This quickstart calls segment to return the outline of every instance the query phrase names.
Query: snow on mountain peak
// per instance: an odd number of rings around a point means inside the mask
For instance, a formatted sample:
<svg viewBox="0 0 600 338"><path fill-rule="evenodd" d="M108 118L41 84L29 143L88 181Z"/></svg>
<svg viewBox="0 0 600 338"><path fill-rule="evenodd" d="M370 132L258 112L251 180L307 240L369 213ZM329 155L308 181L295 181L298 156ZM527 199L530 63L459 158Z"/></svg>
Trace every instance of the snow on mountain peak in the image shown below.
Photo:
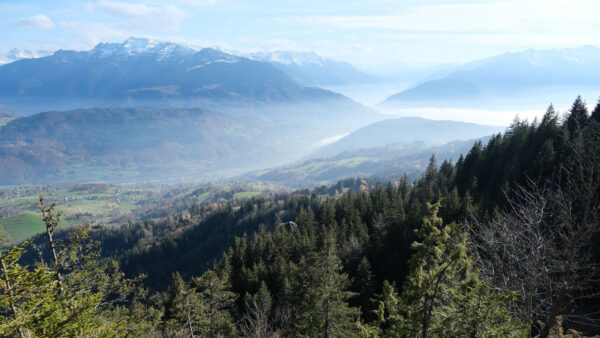
<svg viewBox="0 0 600 338"><path fill-rule="evenodd" d="M146 51L151 49L157 46L159 43L154 40L144 38L140 38L130 37L121 44L123 48L131 53L137 53Z"/></svg>
<svg viewBox="0 0 600 338"><path fill-rule="evenodd" d="M7 52L3 55L0 55L0 65L10 63L19 60L23 59L36 58L47 56L53 53L47 50L43 50L33 51L25 49L19 49L13 48Z"/></svg>
<svg viewBox="0 0 600 338"><path fill-rule="evenodd" d="M169 42L162 42L151 39L143 38L130 37L122 43L100 43L91 51L100 57L121 56L127 57L145 54L155 54L158 60L163 60L177 54L190 54L195 52L195 50L189 47Z"/></svg>
<svg viewBox="0 0 600 338"><path fill-rule="evenodd" d="M312 52L294 51L281 51L267 52L260 52L251 54L250 58L261 61L275 62L288 65L291 64L303 65L306 64L316 64L321 65L324 63L325 59L318 55Z"/></svg>

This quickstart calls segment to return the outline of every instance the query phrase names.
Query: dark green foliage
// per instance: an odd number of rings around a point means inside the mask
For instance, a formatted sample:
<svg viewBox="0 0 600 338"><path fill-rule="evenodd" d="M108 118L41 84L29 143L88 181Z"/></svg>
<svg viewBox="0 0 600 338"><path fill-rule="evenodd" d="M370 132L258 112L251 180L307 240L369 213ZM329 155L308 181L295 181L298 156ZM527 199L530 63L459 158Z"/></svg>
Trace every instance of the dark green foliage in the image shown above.
<svg viewBox="0 0 600 338"><path fill-rule="evenodd" d="M178 273L173 274L170 285L166 293L164 304L165 313L163 319L164 332L170 336L208 336L212 337L223 336L235 336L235 329L228 308L232 305L236 297L232 292L228 291L227 281L210 270L200 278L196 278L189 284L184 281Z"/></svg>
<svg viewBox="0 0 600 338"><path fill-rule="evenodd" d="M570 109L570 113L565 122L565 126L568 131L570 136L572 137L576 136L585 125L589 116L585 104L579 95Z"/></svg>
<svg viewBox="0 0 600 338"><path fill-rule="evenodd" d="M295 327L299 335L311 337L332 337L351 336L356 334L356 327L355 323L358 318L359 310L348 305L348 300L356 294L346 291L350 283L347 275L341 272L341 262L335 251L334 243L329 243L319 252L310 253L301 258L298 267L298 273L293 284L295 297L298 301L293 308Z"/></svg>
<svg viewBox="0 0 600 338"><path fill-rule="evenodd" d="M598 102L595 107L591 115L592 119L597 120L595 121L600 121L600 100L599 98Z"/></svg>
<svg viewBox="0 0 600 338"><path fill-rule="evenodd" d="M266 197L253 197L241 204L225 203L205 212L193 205L187 218L178 213L157 220L125 225L117 229L92 231L90 235L101 240L107 251L105 258L118 259L126 275L132 277L147 272L146 284L155 296L143 299L146 311L140 310L140 303L130 302L130 306L109 312L143 319L138 330L173 335L191 335L226 336L238 334L255 337L276 335L287 336L461 336L510 336L527 334L527 329L517 322L506 306L517 298L516 293L501 291L502 285L492 284L476 269L469 241L461 223L472 216L483 222L496 219L500 213L511 213L506 197L527 183L556 185L568 197L571 222L595 224L599 218L598 167L600 124L589 117L579 97L563 124L551 105L539 124L515 120L505 134L493 136L486 145L479 141L456 164L431 157L429 165L418 180L411 183L405 175L384 184L377 180L347 179L333 186ZM573 313L592 313L594 302L589 300L568 309ZM580 166L586 170L566 177L564 173ZM114 265L111 276L119 272ZM95 266L91 271L105 271Z"/></svg>

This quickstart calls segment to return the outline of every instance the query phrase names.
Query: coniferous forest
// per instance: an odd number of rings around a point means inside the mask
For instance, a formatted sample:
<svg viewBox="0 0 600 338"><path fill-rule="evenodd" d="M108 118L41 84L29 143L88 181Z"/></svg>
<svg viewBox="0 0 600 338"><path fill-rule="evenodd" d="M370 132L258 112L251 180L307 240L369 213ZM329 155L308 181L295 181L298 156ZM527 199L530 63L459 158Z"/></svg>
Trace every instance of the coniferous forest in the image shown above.
<svg viewBox="0 0 600 338"><path fill-rule="evenodd" d="M162 218L110 227L77 226L66 230L56 228L64 214L40 195L38 208L47 230L43 233L14 247L6 243L0 254L0 335L10 337L69 337L73 336L230 337L571 337L600 334L600 235L600 103L590 113L579 97L566 114L558 114L551 105L541 120L528 121L515 120L505 133L493 136L485 144L480 141L454 163L433 157L419 179L412 181L405 176L397 180L351 178L320 188L248 198L240 205L226 204L210 210L191 203L186 210Z"/></svg>

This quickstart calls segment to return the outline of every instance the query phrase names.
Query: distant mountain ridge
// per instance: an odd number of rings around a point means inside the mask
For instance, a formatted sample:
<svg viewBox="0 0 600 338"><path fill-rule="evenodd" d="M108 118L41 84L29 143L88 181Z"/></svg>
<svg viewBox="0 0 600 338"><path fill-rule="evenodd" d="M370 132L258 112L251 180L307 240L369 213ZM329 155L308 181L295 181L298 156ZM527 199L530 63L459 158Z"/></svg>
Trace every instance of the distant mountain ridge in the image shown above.
<svg viewBox="0 0 600 338"><path fill-rule="evenodd" d="M300 111L318 116L325 115L326 111L360 118L361 114L375 113L344 96L322 89L303 86L268 62L256 61L243 56L211 48L196 49L169 42L159 42L147 39L131 38L121 43L101 43L89 51L60 50L49 56L31 59L24 59L0 66L0 103L12 106L19 110L29 114L41 111L74 109L84 107L110 106L125 107L137 106L174 107L201 107L235 114L254 115L269 115L277 118L296 115L298 111L293 105L305 107Z"/></svg>
<svg viewBox="0 0 600 338"><path fill-rule="evenodd" d="M441 145L452 141L459 140L473 139L491 135L504 131L506 127L483 125L465 122L438 120L431 120L414 117L403 117L378 121L358 129L335 142L323 147L312 154L313 157L326 156L333 156L346 151L378 147L397 143L408 144L419 141L431 146Z"/></svg>
<svg viewBox="0 0 600 338"><path fill-rule="evenodd" d="M52 54L54 52L47 50L41 50L33 51L26 49L20 49L14 48L3 54L0 54L0 65L9 63L23 59L36 58L47 56Z"/></svg>
<svg viewBox="0 0 600 338"><path fill-rule="evenodd" d="M378 106L382 108L394 108L400 106L449 106L458 107L469 106L502 105L506 106L512 103L515 107L526 108L520 102L530 100L537 95L546 104L564 96L570 100L577 95L588 91L600 93L600 48L589 46L580 48L543 50L530 49L522 52L508 53L482 60L475 61L459 67L445 76L427 81L389 97ZM564 94L557 97L556 92Z"/></svg>
<svg viewBox="0 0 600 338"><path fill-rule="evenodd" d="M436 157L439 165L443 160L456 161L461 154L466 154L476 141L481 140L485 142L489 137L483 138L449 142L441 145L433 146L421 141L413 142L388 144L383 146L346 151L334 156L321 157L275 168L248 173L246 177L262 181L283 184L293 187L302 188L326 185L345 178L354 177L379 177L390 178L405 174L412 180L418 178L429 163L432 155Z"/></svg>
<svg viewBox="0 0 600 338"><path fill-rule="evenodd" d="M276 51L272 52L265 52L253 53L248 56L253 59L270 63L297 81L305 85L340 85L363 84L374 83L383 81L380 77L362 72L347 62L336 61L322 57L312 52L290 51Z"/></svg>

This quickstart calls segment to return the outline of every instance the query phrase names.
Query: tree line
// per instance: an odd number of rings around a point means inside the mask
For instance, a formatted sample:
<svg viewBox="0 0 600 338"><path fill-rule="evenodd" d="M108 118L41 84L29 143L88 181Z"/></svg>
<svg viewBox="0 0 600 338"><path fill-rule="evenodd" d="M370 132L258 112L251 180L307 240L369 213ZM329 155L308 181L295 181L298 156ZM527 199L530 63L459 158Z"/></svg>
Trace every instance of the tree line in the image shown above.
<svg viewBox="0 0 600 338"><path fill-rule="evenodd" d="M505 133L493 136L485 146L479 141L455 163L443 161L439 166L434 156L420 178L411 183L407 177L385 183L366 179L348 179L330 187L249 199L240 206L228 204L208 212L194 205L185 214L176 213L161 219L107 229L80 227L66 233L55 230L61 215L41 197L39 207L47 228L46 235L2 251L0 330L6 336L246 336L250 337L295 336L435 337L440 336L554 336L599 333L597 264L599 260L600 182L600 103L590 114L579 97L563 117L550 106L542 119L529 122L516 120Z"/></svg>

